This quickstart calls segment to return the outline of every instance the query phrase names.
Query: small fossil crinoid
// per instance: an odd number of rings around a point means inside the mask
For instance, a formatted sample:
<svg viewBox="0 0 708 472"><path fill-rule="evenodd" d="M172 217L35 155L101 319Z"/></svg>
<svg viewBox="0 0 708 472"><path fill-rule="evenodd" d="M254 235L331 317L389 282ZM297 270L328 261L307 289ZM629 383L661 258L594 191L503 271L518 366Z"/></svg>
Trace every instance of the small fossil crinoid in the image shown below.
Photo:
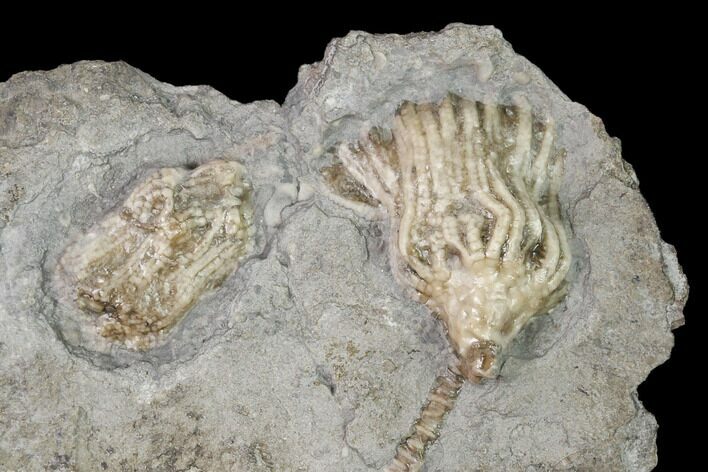
<svg viewBox="0 0 708 472"><path fill-rule="evenodd" d="M557 197L562 168L562 153L554 147L554 122L535 118L526 102L520 99L512 106L479 103L450 95L438 104L403 103L398 110L391 130L374 129L356 145L341 145L338 154L342 165L326 169L325 176L340 194L363 190L365 197L341 196L362 202L373 199L380 201L389 216L391 230L390 253L393 272L401 282L414 289L427 306L442 320L457 357L445 374L438 378L410 435L403 441L389 470L418 470L426 447L437 438L443 417L452 407L463 378L473 381L497 375L500 354L534 315L547 312L559 301L571 258Z"/></svg>
<svg viewBox="0 0 708 472"><path fill-rule="evenodd" d="M204 291L219 285L252 249L252 211L250 199L251 189L243 177L244 168L236 162L215 160L191 170L180 168L161 168L137 186L122 205L67 248L59 263L59 280L81 308L100 315L98 324L101 336L123 342L129 347L143 349L151 347L160 335L176 324Z"/></svg>

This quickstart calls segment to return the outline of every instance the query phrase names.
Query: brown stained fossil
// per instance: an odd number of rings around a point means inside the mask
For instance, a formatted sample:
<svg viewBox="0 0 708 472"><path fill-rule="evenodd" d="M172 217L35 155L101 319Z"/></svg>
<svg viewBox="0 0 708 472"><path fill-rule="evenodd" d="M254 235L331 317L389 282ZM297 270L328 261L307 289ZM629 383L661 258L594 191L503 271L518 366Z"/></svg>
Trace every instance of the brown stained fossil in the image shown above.
<svg viewBox="0 0 708 472"><path fill-rule="evenodd" d="M397 279L411 290L443 322L456 356L443 375L436 379L425 404L407 437L401 442L387 471L408 471L421 469L427 447L437 439L445 415L450 411L465 379L474 382L497 376L502 352L533 316L550 311L561 299L571 258L557 196L562 172L563 153L554 146L554 122L535 118L526 100L518 99L514 105L485 104L450 95L439 104L403 102L396 114L392 130L374 128L358 144L341 144L337 151L341 164L326 169L325 178L339 195L359 205L370 200L379 201L390 221L390 263ZM357 198L351 196L357 185L366 190Z"/></svg>
<svg viewBox="0 0 708 472"><path fill-rule="evenodd" d="M236 162L215 160L191 170L180 168L162 168L152 174L135 188L122 205L67 248L60 260L58 270L60 284L68 289L69 295L83 309L97 315L99 333L106 338L124 343L128 348L145 349L152 347L159 338L179 321L204 292L219 285L252 249L252 224L251 189L243 177L244 168Z"/></svg>

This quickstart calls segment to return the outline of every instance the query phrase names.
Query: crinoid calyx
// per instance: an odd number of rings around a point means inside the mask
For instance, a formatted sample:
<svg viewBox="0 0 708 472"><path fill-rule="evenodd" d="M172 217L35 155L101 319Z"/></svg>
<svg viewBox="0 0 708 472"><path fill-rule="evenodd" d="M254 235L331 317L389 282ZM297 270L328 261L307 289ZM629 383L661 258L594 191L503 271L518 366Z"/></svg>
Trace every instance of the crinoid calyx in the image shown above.
<svg viewBox="0 0 708 472"><path fill-rule="evenodd" d="M342 164L326 169L325 176L342 196L361 202L376 200L386 209L390 222L390 258L394 274L404 284L411 287L444 324L457 358L444 375L438 378L409 437L403 441L389 470L417 470L427 445L436 439L445 412L450 410L464 378L473 381L497 375L500 354L533 316L547 312L559 301L571 259L557 196L562 169L562 152L555 147L553 120L537 120L526 101L519 98L514 105L485 104L450 95L438 104L405 102L399 107L391 130L375 128L357 144L342 144L337 151Z"/></svg>
<svg viewBox="0 0 708 472"><path fill-rule="evenodd" d="M183 168L162 168L152 174L135 188L122 205L67 248L60 261L58 269L59 281L81 308L99 315L98 324L101 335L112 340L123 342L129 347L143 349L153 346L161 334L173 327L205 291L216 286L233 271L252 248L252 211L250 199L251 189L243 177L244 168L236 162L215 160L190 170Z"/></svg>

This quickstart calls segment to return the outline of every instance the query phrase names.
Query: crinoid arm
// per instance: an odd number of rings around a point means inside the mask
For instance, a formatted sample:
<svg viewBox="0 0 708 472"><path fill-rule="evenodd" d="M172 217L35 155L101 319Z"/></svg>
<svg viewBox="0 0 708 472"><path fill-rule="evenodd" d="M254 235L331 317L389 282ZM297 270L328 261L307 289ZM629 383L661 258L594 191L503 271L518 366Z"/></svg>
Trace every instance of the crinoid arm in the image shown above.
<svg viewBox="0 0 708 472"><path fill-rule="evenodd" d="M203 292L216 286L235 269L252 248L252 214L249 185L243 178L243 167L235 162L216 160L190 170L182 168L165 168L157 170L137 186L119 208L105 217L102 221L67 248L60 261L58 275L63 287L68 287L70 296L84 310L98 315L99 333L106 338L140 350L152 347L159 337L177 323Z"/></svg>
<svg viewBox="0 0 708 472"><path fill-rule="evenodd" d="M429 307L442 319L467 377L493 376L496 363L489 360L501 352L532 317L549 309L549 300L556 300L570 263L570 254L557 196L562 169L562 154L554 146L554 125L551 119L539 120L533 115L527 101L518 98L513 105L485 104L450 95L438 104L403 103L396 114L391 131L374 129L360 143L340 145L339 156L342 164L354 180L386 209L391 223L391 261L398 278L421 294Z"/></svg>
<svg viewBox="0 0 708 472"><path fill-rule="evenodd" d="M397 111L390 131L373 130L357 144L341 144L338 156L351 177L386 209L390 222L390 262L397 279L415 291L426 305L442 320L458 361L436 381L412 433L402 442L388 471L417 470L428 445L434 441L445 413L451 409L462 378L473 381L497 376L501 354L532 317L549 311L560 300L571 257L558 199L563 152L555 147L555 128L553 120L536 118L527 102L520 98L510 105L481 103L448 94L440 103L403 103Z"/></svg>

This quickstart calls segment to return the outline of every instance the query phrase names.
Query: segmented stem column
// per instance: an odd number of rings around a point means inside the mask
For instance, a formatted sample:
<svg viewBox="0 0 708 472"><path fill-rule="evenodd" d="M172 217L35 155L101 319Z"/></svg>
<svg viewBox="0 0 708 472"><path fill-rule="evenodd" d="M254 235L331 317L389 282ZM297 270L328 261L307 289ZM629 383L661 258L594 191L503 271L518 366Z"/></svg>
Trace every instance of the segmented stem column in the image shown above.
<svg viewBox="0 0 708 472"><path fill-rule="evenodd" d="M387 472L412 472L420 470L423 464L427 448L435 442L439 436L443 421L447 414L452 410L464 380L460 372L458 359L456 357L449 364L444 373L436 378L418 418L414 423L408 436L402 440L397 448L395 457L392 461L383 471Z"/></svg>

